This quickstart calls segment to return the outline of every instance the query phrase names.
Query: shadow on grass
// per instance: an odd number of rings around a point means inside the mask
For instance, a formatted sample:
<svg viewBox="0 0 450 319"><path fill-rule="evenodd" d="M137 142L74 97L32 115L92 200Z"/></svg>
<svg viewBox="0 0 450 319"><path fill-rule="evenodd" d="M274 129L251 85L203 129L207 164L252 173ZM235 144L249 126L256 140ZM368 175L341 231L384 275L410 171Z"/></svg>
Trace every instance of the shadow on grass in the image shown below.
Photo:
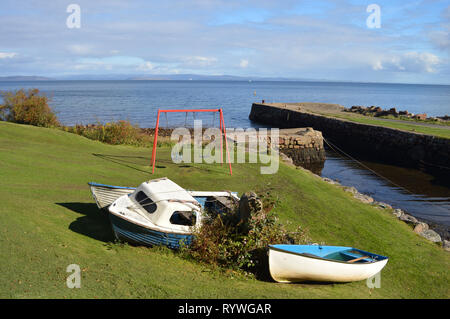
<svg viewBox="0 0 450 319"><path fill-rule="evenodd" d="M69 229L75 232L92 238L104 242L112 242L115 240L110 223L107 216L104 211L99 210L96 204L92 203L68 202L70 203L56 203L56 204L80 214L85 215L78 218L69 225Z"/></svg>
<svg viewBox="0 0 450 319"><path fill-rule="evenodd" d="M133 169L137 171L145 173L150 175L151 174L151 170L147 171L130 165L131 164L142 166L146 166L145 165L150 163L150 159L142 156L128 156L112 155L104 154L92 153L92 155L102 159L108 161L121 165L125 167ZM145 163L144 160L148 161L148 163ZM158 167L161 168L166 168L164 167ZM135 159L135 160L131 160L131 159ZM138 160L137 162L136 160L137 158Z"/></svg>
<svg viewBox="0 0 450 319"><path fill-rule="evenodd" d="M130 156L112 155L104 154L92 153L92 155L107 161L109 161L137 171L152 175L151 163L151 159L143 156ZM204 167L191 165L187 164L182 164L177 167L184 168L189 168L198 170L203 171L209 173L213 171ZM173 164L173 162L169 160L161 159L157 159L155 167L161 169L168 167L163 165L158 165L158 163L167 164ZM143 166L150 165L148 171L133 166L131 165L136 165ZM223 172L214 172L217 174L229 174L225 171Z"/></svg>

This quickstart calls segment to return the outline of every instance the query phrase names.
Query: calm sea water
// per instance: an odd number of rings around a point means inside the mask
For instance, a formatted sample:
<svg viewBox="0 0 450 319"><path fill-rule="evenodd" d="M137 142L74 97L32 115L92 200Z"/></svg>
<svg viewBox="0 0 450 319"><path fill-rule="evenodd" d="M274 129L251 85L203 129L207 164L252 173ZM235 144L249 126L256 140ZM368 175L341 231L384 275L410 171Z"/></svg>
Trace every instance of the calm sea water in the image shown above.
<svg viewBox="0 0 450 319"><path fill-rule="evenodd" d="M432 116L450 114L450 86L436 85L375 84L355 83L293 82L196 81L41 81L37 82L0 82L0 90L9 90L23 88L37 88L52 97L52 105L62 123L68 125L92 123L98 121L105 122L122 119L127 119L143 127L154 127L157 108L200 108L223 107L226 126L243 128L256 125L247 120L252 103L263 99L268 102L312 102L335 103L348 107L353 105L378 106L385 108L395 107L401 110L405 109L414 113L426 113ZM185 114L171 114L167 120L169 127L185 123ZM206 124L212 124L214 119L211 114L197 117L204 120ZM165 117L161 124L167 125ZM187 120L192 122L192 113Z"/></svg>
<svg viewBox="0 0 450 319"><path fill-rule="evenodd" d="M379 84L351 83L302 82L255 82L233 81L44 81L40 82L0 82L0 90L11 90L23 88L37 88L51 97L51 105L64 125L83 124L127 119L143 127L154 127L157 109L186 108L223 108L227 127L243 127L258 126L248 120L252 103L263 99L269 102L313 102L336 103L348 107L353 105L378 106L385 108L395 107L399 110L407 110L414 113L426 113L432 116L450 114L450 86L433 85ZM396 185L392 184L336 153L328 152L322 175L330 178L337 179L344 185L353 186L376 199L407 210L413 215L450 226L450 189L434 183L432 177L419 171L366 162L364 163L378 173L394 181ZM167 118L161 117L161 126L193 125L192 113L187 119L183 114L170 114ZM214 118L211 114L196 115L207 126L218 126L218 117Z"/></svg>

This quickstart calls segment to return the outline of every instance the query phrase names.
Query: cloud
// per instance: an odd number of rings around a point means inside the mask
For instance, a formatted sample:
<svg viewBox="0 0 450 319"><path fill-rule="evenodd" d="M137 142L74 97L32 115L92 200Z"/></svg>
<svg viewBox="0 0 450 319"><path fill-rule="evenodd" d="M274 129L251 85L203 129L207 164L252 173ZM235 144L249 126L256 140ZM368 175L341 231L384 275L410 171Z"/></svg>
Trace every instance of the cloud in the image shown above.
<svg viewBox="0 0 450 319"><path fill-rule="evenodd" d="M92 53L92 47L91 45L81 44L72 44L67 46L68 51L74 54L79 55L86 55Z"/></svg>
<svg viewBox="0 0 450 319"><path fill-rule="evenodd" d="M241 68L247 68L249 63L250 62L246 59L242 59L240 62L240 64L239 64Z"/></svg>
<svg viewBox="0 0 450 319"><path fill-rule="evenodd" d="M187 67L205 67L210 66L214 64L218 61L218 59L214 57L194 56L188 56L190 57L186 57L182 58L184 66Z"/></svg>
<svg viewBox="0 0 450 319"><path fill-rule="evenodd" d="M12 58L16 56L18 54L11 52L0 52L0 59Z"/></svg>
<svg viewBox="0 0 450 319"><path fill-rule="evenodd" d="M0 74L25 74L54 75L77 72L87 74L102 71L106 73L145 74L170 73L229 74L248 76L276 76L314 79L395 81L395 76L409 77L414 81L449 83L449 24L450 10L446 3L429 1L402 5L396 2L382 6L383 23L381 29L373 30L366 27L366 5L347 1L337 4L333 1L319 0L311 4L299 1L287 0L281 4L266 0L239 1L235 0L176 0L168 2L135 1L124 4L118 0L80 1L82 24L81 29L68 29L65 24L67 3L50 3L40 0L19 3L12 0L3 0L4 8L0 22L0 41L3 45L3 51L17 52L17 56L7 52L0 52Z"/></svg>
<svg viewBox="0 0 450 319"><path fill-rule="evenodd" d="M146 61L146 62L139 65L137 69L143 71L150 71L154 69L154 65L150 62Z"/></svg>
<svg viewBox="0 0 450 319"><path fill-rule="evenodd" d="M392 55L383 57L373 62L372 67L373 70L378 71L384 70L391 71L412 72L424 73L436 73L436 68L442 63L441 59L437 56L431 53L425 52L421 53L415 52L409 52L399 55Z"/></svg>

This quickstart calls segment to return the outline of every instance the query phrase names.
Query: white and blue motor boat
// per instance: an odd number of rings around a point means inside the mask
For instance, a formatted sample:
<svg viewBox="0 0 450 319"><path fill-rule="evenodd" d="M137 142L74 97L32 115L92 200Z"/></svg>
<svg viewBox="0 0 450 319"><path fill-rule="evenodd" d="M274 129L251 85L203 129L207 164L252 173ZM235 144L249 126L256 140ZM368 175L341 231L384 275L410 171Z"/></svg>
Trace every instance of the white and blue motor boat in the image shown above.
<svg viewBox="0 0 450 319"><path fill-rule="evenodd" d="M187 191L166 177L145 182L136 188L116 186L93 183L89 183L94 198L99 208L108 208L109 216L116 238L141 245L165 245L171 248L178 248L182 245L189 245L192 240L193 233L196 227L200 227L205 218L204 213L204 208L213 209L219 213L225 208L225 200L236 201L240 200L236 193L211 191Z"/></svg>

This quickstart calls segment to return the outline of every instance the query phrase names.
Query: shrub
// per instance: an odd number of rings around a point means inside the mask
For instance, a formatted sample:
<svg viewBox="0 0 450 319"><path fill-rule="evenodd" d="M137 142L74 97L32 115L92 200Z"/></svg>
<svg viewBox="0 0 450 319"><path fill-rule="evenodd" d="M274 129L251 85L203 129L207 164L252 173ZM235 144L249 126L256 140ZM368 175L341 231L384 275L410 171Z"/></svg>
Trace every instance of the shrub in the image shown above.
<svg viewBox="0 0 450 319"><path fill-rule="evenodd" d="M234 212L218 215L217 217L208 219L203 223L202 227L196 230L194 239L191 245L183 248L183 253L189 257L204 263L216 266L253 273L257 275L267 276L267 247L271 244L297 244L306 243L308 240L305 232L299 227L294 231L288 231L285 226L279 222L275 213L271 211L272 206L266 202L263 209L251 215L247 222L243 222L237 218L238 214Z"/></svg>
<svg viewBox="0 0 450 319"><path fill-rule="evenodd" d="M64 127L63 130L86 137L93 140L97 140L106 143L115 145L124 144L149 147L153 142L153 137L144 132L136 125L132 125L129 121L119 120L120 121L103 124L99 123L92 125L77 125L73 127Z"/></svg>
<svg viewBox="0 0 450 319"><path fill-rule="evenodd" d="M21 89L17 91L4 91L0 92L3 99L3 103L0 107L0 119L4 121L9 121L24 124L46 127L55 127L60 126L56 116L48 105L48 99L45 95L41 95L38 89L30 89L27 91Z"/></svg>

